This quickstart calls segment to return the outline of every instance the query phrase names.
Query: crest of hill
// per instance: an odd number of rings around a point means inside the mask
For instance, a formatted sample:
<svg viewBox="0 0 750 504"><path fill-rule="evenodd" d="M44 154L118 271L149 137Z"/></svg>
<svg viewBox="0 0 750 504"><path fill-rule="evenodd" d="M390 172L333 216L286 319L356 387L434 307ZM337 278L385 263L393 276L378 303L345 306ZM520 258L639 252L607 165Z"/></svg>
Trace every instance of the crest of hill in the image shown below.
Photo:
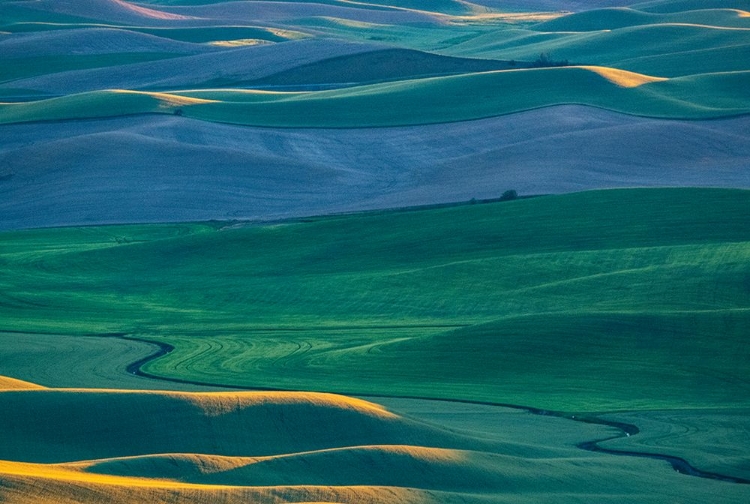
<svg viewBox="0 0 750 504"><path fill-rule="evenodd" d="M35 7L42 7L33 2L22 1L20 2L5 2L3 5L3 15L0 20L3 26L6 26L18 23L68 23L72 24L90 22L91 18L53 13Z"/></svg>
<svg viewBox="0 0 750 504"><path fill-rule="evenodd" d="M382 127L440 123L484 118L565 103L582 103L624 113L652 117L682 119L703 119L736 116L750 112L746 97L750 71L700 75L666 80L614 69L573 66L569 67L487 72L377 84L325 91L298 93L265 92L249 90L200 90L172 93L125 93L115 90L86 93L26 103L0 105L0 123L10 123L103 117L131 114L158 113L174 114L177 107L184 116L215 122L274 127ZM181 106L190 99L198 99L191 105Z"/></svg>
<svg viewBox="0 0 750 504"><path fill-rule="evenodd" d="M469 13L481 9L479 5L460 0L365 0L364 3L376 6L392 7L400 9L414 10L450 14L457 14L457 15Z"/></svg>
<svg viewBox="0 0 750 504"><path fill-rule="evenodd" d="M306 39L279 44L244 47L223 51L172 58L154 62L135 63L112 68L99 68L78 70L18 80L0 87L22 88L55 95L77 93L105 89L144 89L189 88L206 86L219 87L239 82L257 80L276 73L324 59L362 52L371 51L380 45L351 43L332 40L320 40Z"/></svg>
<svg viewBox="0 0 750 504"><path fill-rule="evenodd" d="M608 9L586 11L563 16L534 26L534 30L552 32L565 32L611 30L634 26L653 24L691 24L710 27L745 28L750 29L750 16L742 16L743 11L728 9L707 9L691 11L682 11L674 13L652 13L640 11L629 8L612 8Z"/></svg>
<svg viewBox="0 0 750 504"><path fill-rule="evenodd" d="M653 1L641 2L631 5L632 8L649 12L662 13L671 13L683 11L706 9L734 9L746 11L750 11L750 0L651 0Z"/></svg>
<svg viewBox="0 0 750 504"><path fill-rule="evenodd" d="M626 27L651 23L661 18L659 15L647 13L623 7L583 11L567 15L534 25L535 31L559 32L591 31Z"/></svg>
<svg viewBox="0 0 750 504"><path fill-rule="evenodd" d="M715 28L690 24L661 24L657 23L624 27L616 30L589 32L540 32L532 30L515 30L484 35L455 46L448 53L458 56L466 56L486 58L511 58L530 61L546 50L556 58L564 58L576 63L596 62L600 65L613 67L663 77L676 77L704 73L712 73L748 70L748 59L743 57L750 49L746 30Z"/></svg>
<svg viewBox="0 0 750 504"><path fill-rule="evenodd" d="M5 413L0 420L3 441L0 445L0 460L35 463L53 463L166 453L199 453L233 457L261 457L350 446L414 444L452 448L474 448L482 444L400 417L372 403L331 394L275 392L194 393L61 389L29 390L33 395L0 393L0 406Z"/></svg>
<svg viewBox="0 0 750 504"><path fill-rule="evenodd" d="M665 482L665 473L670 484L660 490L660 496L706 495L712 490L654 463L624 463L622 458L584 457L573 447L551 448L522 438L518 443L484 441L404 419L363 401L327 394L269 393L190 394L79 390L0 392L0 405L7 414L0 417L0 499L13 504L110 502L120 504L151 502L167 504L269 502L322 502L358 504L486 502L518 502L517 495L529 495L528 502L538 502L538 496L555 497L547 502L577 500L582 488L596 496L607 492L629 495ZM138 455L75 459L57 463L37 463L8 459L10 445L25 445L24 458L40 459L118 451L150 450ZM741 493L729 488L726 503ZM157 451L166 448L188 450L201 448L209 451Z"/></svg>
<svg viewBox="0 0 750 504"><path fill-rule="evenodd" d="M209 20L221 20L234 23L248 23L290 21L307 17L328 17L345 19L349 21L388 24L428 23L433 24L438 22L434 14L427 12L385 8L376 5L372 8L343 2L283 1L278 2L254 1L239 1L197 5L163 7L171 12L189 18Z"/></svg>
<svg viewBox="0 0 750 504"><path fill-rule="evenodd" d="M255 486L273 486L300 483L308 485L403 487L447 491L474 491L479 488L500 488L512 478L532 477L531 465L515 457L460 450L407 445L371 445L337 448L265 457L227 457L192 454L159 455L139 457L108 459L66 465L71 468L97 474L149 478L162 478L197 484L241 486L251 482ZM510 474L504 469L514 467Z"/></svg>
<svg viewBox="0 0 750 504"><path fill-rule="evenodd" d="M172 40L171 39L124 29L114 28L85 27L71 30L50 30L27 33L18 33L11 37L0 39L0 57L9 58L52 56L110 54L123 53L165 53L165 57L216 51L212 47Z"/></svg>
<svg viewBox="0 0 750 504"><path fill-rule="evenodd" d="M188 17L152 8L141 7L135 3L122 0L77 0L73 2L62 2L55 0L40 0L33 3L33 9L38 12L44 12L46 20L52 22L59 22L60 16L119 23L142 25L169 25L190 20Z"/></svg>
<svg viewBox="0 0 750 504"><path fill-rule="evenodd" d="M396 9L425 11L456 14L462 14L470 12L476 9L482 9L481 6L460 0L366 0L353 2L346 0L285 0L289 3L314 3L354 8L369 9L397 8ZM235 0L146 0L139 3L168 6L186 6L213 5ZM263 3L259 1L255 3Z"/></svg>
<svg viewBox="0 0 750 504"><path fill-rule="evenodd" d="M289 69L252 82L253 85L303 85L329 83L368 83L452 74L480 72L513 68L508 62L501 61L443 56L421 51L406 49L389 48L380 50L364 52L327 59Z"/></svg>
<svg viewBox="0 0 750 504"><path fill-rule="evenodd" d="M487 7L502 11L516 11L520 12L535 11L541 11L556 12L563 11L572 12L583 11L593 9L628 6L632 3L632 0L475 0L474 3Z"/></svg>
<svg viewBox="0 0 750 504"><path fill-rule="evenodd" d="M64 470L51 470L47 467L23 466L15 469L16 474L2 474L3 487L0 493L5 502L15 504L99 504L103 502L110 504L139 504L145 502L156 504L243 504L259 502L278 504L289 502L304 504L391 504L395 502L406 504L424 504L428 502L440 502L440 496L414 489L365 487L327 487L297 485L260 488L256 487L237 487L194 485L160 481L155 482L138 478L122 478L94 475L84 478L81 473Z"/></svg>

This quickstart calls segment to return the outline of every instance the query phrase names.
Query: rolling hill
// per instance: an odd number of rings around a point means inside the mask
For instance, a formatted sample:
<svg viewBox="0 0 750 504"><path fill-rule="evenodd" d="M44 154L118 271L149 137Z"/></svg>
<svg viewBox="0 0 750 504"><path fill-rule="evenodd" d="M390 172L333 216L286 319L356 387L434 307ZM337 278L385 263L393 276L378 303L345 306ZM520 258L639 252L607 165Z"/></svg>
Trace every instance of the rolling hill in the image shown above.
<svg viewBox="0 0 750 504"><path fill-rule="evenodd" d="M0 503L433 503L745 503L750 501L750 352L746 344L750 318L750 1L699 0L281 0L8 0L0 12Z"/></svg>
<svg viewBox="0 0 750 504"><path fill-rule="evenodd" d="M624 2L541 2L523 4L504 2L150 2L139 4L107 0L79 2L10 2L2 20L0 90L0 229L69 224L240 218L272 218L496 197L510 187L529 195L614 187L691 185L748 188L747 82L750 20L745 4L665 2L631 5Z"/></svg>
<svg viewBox="0 0 750 504"><path fill-rule="evenodd" d="M134 497L155 502L359 502L472 503L521 501L551 502L589 492L621 492L630 496L624 502L640 502L658 480L662 496L708 496L721 487L723 503L743 496L740 487L667 473L657 461L605 457L573 447L550 447L538 441L531 445L530 437L513 444L472 437L399 416L377 405L360 400L328 394L241 392L211 394L72 389L0 391L0 404L6 413L0 421L3 442L0 451L0 497L9 502L134 502ZM550 431L566 420L548 419L542 431ZM39 421L52 416L55 422Z"/></svg>
<svg viewBox="0 0 750 504"><path fill-rule="evenodd" d="M27 124L1 127L5 146L0 151L0 229L86 224L247 218L263 219L347 211L495 198L511 187L523 194L544 194L629 185L746 187L750 182L746 168L750 154L749 117L699 122L634 118L585 107L571 106L548 108L486 120L402 128L362 129L273 129L214 124L175 116L160 115L69 123Z"/></svg>
<svg viewBox="0 0 750 504"><path fill-rule="evenodd" d="M685 189L593 192L481 205L469 205L408 212L390 212L234 227L229 223L38 230L3 234L2 318L5 331L60 334L124 334L175 346L171 353L142 367L151 375L206 384L481 400L569 411L683 407L748 406L747 354L740 343L748 325L746 275L748 194L744 191Z"/></svg>

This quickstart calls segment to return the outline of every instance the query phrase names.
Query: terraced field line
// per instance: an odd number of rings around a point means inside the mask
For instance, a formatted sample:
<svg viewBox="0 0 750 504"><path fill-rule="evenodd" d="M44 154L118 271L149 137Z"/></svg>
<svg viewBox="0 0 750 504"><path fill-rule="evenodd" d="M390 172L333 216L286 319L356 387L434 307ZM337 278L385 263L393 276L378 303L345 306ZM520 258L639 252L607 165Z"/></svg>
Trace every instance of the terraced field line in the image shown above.
<svg viewBox="0 0 750 504"><path fill-rule="evenodd" d="M366 394L343 392L335 392L344 395L376 399L381 398L407 399L444 402L458 404L472 404L521 410L535 415L556 417L584 423L601 425L614 428L620 431L617 435L577 444L578 448L588 451L620 456L627 456L666 461L677 472L691 476L739 484L750 484L750 480L713 472L703 471L693 466L684 459L670 455L632 451L614 450L601 447L599 443L639 434L640 430L637 425L601 419L595 416L585 416L579 417L564 412L547 410L521 405L483 401L436 398L417 396ZM296 390L265 387L245 387L234 385L227 385L165 377L151 374L141 370L142 366L173 351L175 347L168 344L120 334L108 334L102 336L113 337L155 345L158 349L152 354L130 364L126 368L128 373L152 379L178 383L242 390L289 392L301 392Z"/></svg>

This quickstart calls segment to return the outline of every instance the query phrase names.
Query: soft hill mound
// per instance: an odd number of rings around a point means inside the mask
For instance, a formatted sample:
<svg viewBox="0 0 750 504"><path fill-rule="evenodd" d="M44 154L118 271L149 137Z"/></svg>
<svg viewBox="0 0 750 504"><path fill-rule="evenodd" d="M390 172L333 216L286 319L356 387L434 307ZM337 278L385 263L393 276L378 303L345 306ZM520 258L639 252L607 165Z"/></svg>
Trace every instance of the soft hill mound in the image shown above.
<svg viewBox="0 0 750 504"><path fill-rule="evenodd" d="M554 19L534 26L534 30L549 32L580 32L617 29L642 25L657 24L694 24L698 26L724 28L750 28L750 18L743 16L744 11L726 8L722 9L707 9L661 14L645 12L627 8L615 8L611 9L594 10L576 13Z"/></svg>
<svg viewBox="0 0 750 504"><path fill-rule="evenodd" d="M332 58L301 66L263 78L251 84L258 86L270 85L299 86L330 83L366 83L453 74L479 72L512 68L507 62L442 56L425 52L403 49L385 49Z"/></svg>
<svg viewBox="0 0 750 504"><path fill-rule="evenodd" d="M566 59L571 62L606 66L664 77L673 77L716 72L743 71L748 69L747 60L743 56L750 48L746 29L729 29L696 25L694 17L691 24L648 24L624 27L619 29L590 32L541 32L533 30L518 30L506 31L480 36L451 48L447 53L459 56L528 60L535 58L542 52L549 52L554 59ZM696 14L705 21L706 17L702 12ZM721 89L715 89L715 95L721 95Z"/></svg>
<svg viewBox="0 0 750 504"><path fill-rule="evenodd" d="M250 46L217 51L214 46L204 45L201 54L162 59L158 62L138 63L134 61L121 66L76 70L72 68L67 72L17 80L5 85L55 95L106 89L165 89L231 86L235 83L253 81L299 66L307 65L323 59L333 58L365 51L371 51L377 47L370 44L347 43L333 40L301 40L277 44ZM125 59L128 54L118 56Z"/></svg>
<svg viewBox="0 0 750 504"><path fill-rule="evenodd" d="M650 12L663 13L670 13L684 11L704 9L715 9L720 8L750 11L750 1L746 0L652 0L650 1L637 3L632 6L633 8Z"/></svg>
<svg viewBox="0 0 750 504"><path fill-rule="evenodd" d="M576 13L561 17L535 25L534 29L539 31L554 32L590 31L614 29L658 22L660 16L643 12L628 8L613 8L609 9L592 10Z"/></svg>
<svg viewBox="0 0 750 504"><path fill-rule="evenodd" d="M128 2L124 0L78 0L74 2L60 2L53 0L41 0L38 2L34 2L33 9L39 11L46 11L48 17L55 16L74 16L80 18L120 23L158 25L190 20L189 17L139 5L133 2Z"/></svg>
<svg viewBox="0 0 750 504"><path fill-rule="evenodd" d="M269 457L228 457L189 455L152 456L69 464L71 468L93 473L120 476L173 479L189 483L233 485L240 486L250 481L257 486L291 485L301 481L311 485L325 485L344 486L364 485L458 491L473 491L479 488L499 488L511 478L492 468L515 465L515 478L527 471L527 477L533 476L528 469L524 469L516 458L457 450L411 446L388 445L380 446L371 445L332 449Z"/></svg>
<svg viewBox="0 0 750 504"><path fill-rule="evenodd" d="M8 59L21 56L27 57L38 57L49 56L62 57L76 55L86 56L108 54L112 55L120 53L130 54L137 53L155 53L161 57L182 55L208 51L210 49L169 39L141 32L117 28L86 26L73 30L58 29L58 30L31 31L39 25L28 26L29 32L20 32L18 25L13 25L16 35L0 41L0 55Z"/></svg>
<svg viewBox="0 0 750 504"><path fill-rule="evenodd" d="M0 393L0 404L6 413L0 421L2 432L14 434L0 445L0 459L27 462L48 463L165 453L193 453L229 456L264 456L313 451L338 447L386 444L462 445L461 440L403 419L375 405L362 401L327 394L270 392L206 393L169 393L85 390L41 390L33 396L16 393ZM54 422L29 422L34 418L55 418ZM54 450L46 446L54 441Z"/></svg>
<svg viewBox="0 0 750 504"><path fill-rule="evenodd" d="M655 76L640 76L613 69L592 67L566 67L562 68L489 72L361 86L330 91L291 93L245 90L215 90L161 93L114 90L86 93L32 102L0 105L0 124L105 117L133 114L158 113L178 114L208 121L271 127L366 127L399 126L460 121L502 115L562 103L582 103L625 113L652 117L695 119L717 118L750 113L745 91L750 85L750 71L700 75L663 81ZM713 93L717 87L722 93Z"/></svg>
<svg viewBox="0 0 750 504"><path fill-rule="evenodd" d="M222 23L280 23L292 25L299 19L310 17L339 18L355 24L364 23L390 24L395 25L413 23L435 24L437 16L431 12L403 9L388 8L381 6L350 2L320 1L246 1L224 2L199 5L177 6L163 6L153 5L154 10L161 10L193 21L172 21L172 23L199 24L206 21ZM162 26L168 23L161 21Z"/></svg>
<svg viewBox="0 0 750 504"><path fill-rule="evenodd" d="M211 52L211 48L207 46L203 47L119 29L97 28L85 28L78 30L46 31L20 34L0 42L0 54L3 58L4 67L0 79L5 85L15 86L17 81L52 75L58 77L61 72L89 71L93 69L103 69L105 73L115 67L202 53Z"/></svg>
<svg viewBox="0 0 750 504"><path fill-rule="evenodd" d="M100 121L24 124L3 127L3 144L0 154L0 229L131 222L189 221L236 218L274 218L497 197L511 186L523 194L555 193L621 186L679 186L750 187L745 172L750 159L750 116L710 121L670 121L627 116L589 107L560 106L475 121L402 128L277 130L211 123L172 115L137 116ZM351 159L358 159L357 170L351 170ZM33 135L37 140L31 145L25 140ZM48 159L55 159L53 170Z"/></svg>
<svg viewBox="0 0 750 504"><path fill-rule="evenodd" d="M392 9L426 11L450 14L462 14L471 12L475 9L484 9L483 7L459 0L366 0L354 2L347 0L286 0L285 3L296 4L314 3L338 6L365 9ZM147 0L139 3L155 5L172 6L185 6L208 5L226 3L231 0ZM263 3L259 1L255 3Z"/></svg>
<svg viewBox="0 0 750 504"><path fill-rule="evenodd" d="M5 25L10 25L16 23L46 22L67 23L89 22L91 19L87 17L51 13L43 9L36 9L36 2L5 2L3 6L3 15L1 22Z"/></svg>
<svg viewBox="0 0 750 504"><path fill-rule="evenodd" d="M391 7L395 8L436 12L450 14L462 14L472 12L472 7L477 8L480 6L475 6L468 2L459 0L366 0L363 3L374 6L378 6Z"/></svg>
<svg viewBox="0 0 750 504"><path fill-rule="evenodd" d="M249 502L277 503L388 504L395 502L410 504L445 502L445 498L435 498L430 492L408 488L356 486L351 487L302 485L263 487L250 486L199 485L155 479L109 476L85 473L65 467L0 461L0 497L9 504L38 504L47 502L57 504L97 504L104 502L111 504L133 504L145 502L160 504L245 504ZM482 502L480 497L474 502Z"/></svg>
<svg viewBox="0 0 750 504"><path fill-rule="evenodd" d="M406 419L360 400L326 394L247 392L211 394L70 390L0 392L0 452L0 498L4 503L25 504L34 502L130 504L143 501L168 504L265 502L274 503L450 503L517 502L520 494L530 502L574 502L583 490L597 495L607 492L633 496L636 503L659 483L659 496L679 500L687 494L709 499L713 487L702 480L675 474L665 464L637 459L598 456L571 446L545 447L526 437L515 444L485 441ZM724 489L720 502L732 502L742 494L738 484ZM135 453L139 455L106 457L107 453ZM41 463L65 458L64 463Z"/></svg>

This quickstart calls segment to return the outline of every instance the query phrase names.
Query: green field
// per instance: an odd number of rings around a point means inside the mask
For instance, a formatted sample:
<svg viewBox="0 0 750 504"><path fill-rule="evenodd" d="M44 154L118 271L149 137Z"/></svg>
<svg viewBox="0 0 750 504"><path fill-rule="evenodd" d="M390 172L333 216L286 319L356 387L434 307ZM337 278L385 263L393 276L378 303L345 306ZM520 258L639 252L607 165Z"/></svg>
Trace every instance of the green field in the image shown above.
<svg viewBox="0 0 750 504"><path fill-rule="evenodd" d="M603 444L606 448L654 453L662 453L667 452L691 461L705 470L747 478L750 474L747 462L747 448L744 440L750 428L748 409L729 409L711 410L698 410L642 411L609 415L604 418L636 424L641 428L641 433L631 438L620 438Z"/></svg>
<svg viewBox="0 0 750 504"><path fill-rule="evenodd" d="M750 326L750 228L750 192L734 190L660 189L602 191L501 202L323 217L263 224L225 222L45 229L0 234L0 327L6 334L0 372L44 384L109 386L118 382L135 389L142 378L125 379L123 367L147 354L146 348L117 334L174 346L174 351L143 366L164 387L204 384L509 403L586 415L618 410L604 417L637 425L645 432L603 444L608 449L677 455L706 471L748 478L744 425L732 420L750 405L750 355L744 340ZM281 487L295 482L335 484L340 491L354 484L420 488L425 502L452 502L458 492L500 488L509 481L505 467L531 464L528 471L514 469L510 493L490 490L492 503L541 496L525 487L539 470L538 457L554 475L580 485L567 464L541 446L536 431L509 432L499 447L409 434L409 444L466 450L455 464L428 459L406 463L397 452L355 448L312 456L304 445L281 460L238 470L249 461L230 458L259 452L228 453L191 446L144 450L141 458L115 441L75 441L81 453L45 449L46 429L73 433L60 422L37 424L24 442L0 458L16 461L3 468L5 482L41 472L12 464L56 460L93 460L83 472L106 473L106 477L161 476L172 479L174 463L188 474L181 484L239 484L245 480ZM712 482L698 478L665 480L665 462L585 453L559 438L573 457L595 457L587 463L604 481L642 479L645 469L666 484L659 495L683 495L689 482L696 497L712 491ZM102 422L116 403L104 393L53 393L30 391L13 399L35 408L70 409L70 422L81 422L77 408L102 412L87 418ZM378 480L360 464L402 467L403 479ZM741 502L745 486L719 482L726 487L722 502ZM142 416L166 403L157 396L145 396L151 405L133 407ZM189 468L198 464L225 468L210 477ZM549 495L570 500L566 485L554 482ZM65 466L50 470L50 482L72 477ZM338 465L349 468L333 479L314 475ZM625 486L635 502L648 502L639 487ZM210 461L201 455L154 457L159 453L214 453ZM164 426L188 421L154 414ZM133 402L145 393L138 391L116 397ZM612 436L580 433L581 441ZM180 432L200 432L189 421ZM24 365L31 357L40 364L35 369ZM171 439L146 428L163 443ZM289 441L282 435L268 446Z"/></svg>
<svg viewBox="0 0 750 504"><path fill-rule="evenodd" d="M748 286L750 194L744 191L667 189L596 192L427 210L332 217L260 226L158 225L5 232L1 239L2 330L64 334L123 333L176 346L175 352L144 367L159 376L217 384L469 399L521 404L567 411L682 407L747 406L750 399L748 351L742 340L750 322Z"/></svg>
<svg viewBox="0 0 750 504"><path fill-rule="evenodd" d="M224 502L321 502L414 503L555 502L578 499L581 494L603 496L603 502L656 502L652 488L658 484L660 498L710 499L720 491L720 502L739 502L744 496L742 486L687 477L665 470L661 461L605 456L577 449L576 441L609 433L601 426L582 426L554 417L526 419L523 413L498 410L506 430L490 437L457 433L390 412L373 403L326 394L232 392L217 394L199 394L78 389L60 390L35 388L5 381L0 384L16 388L0 392L0 406L6 413L0 419L0 432L14 432L0 444L0 473L3 483L2 494L9 502L43 502L70 503L90 500L123 503L145 498L152 502ZM28 418L50 418L55 422L28 422Z"/></svg>
<svg viewBox="0 0 750 504"><path fill-rule="evenodd" d="M0 80L4 82L10 82L17 79L58 72L85 69L112 67L140 62L156 61L176 57L174 54L164 53L117 53L111 54L56 56L27 57L3 60L4 66L3 71L0 75Z"/></svg>

